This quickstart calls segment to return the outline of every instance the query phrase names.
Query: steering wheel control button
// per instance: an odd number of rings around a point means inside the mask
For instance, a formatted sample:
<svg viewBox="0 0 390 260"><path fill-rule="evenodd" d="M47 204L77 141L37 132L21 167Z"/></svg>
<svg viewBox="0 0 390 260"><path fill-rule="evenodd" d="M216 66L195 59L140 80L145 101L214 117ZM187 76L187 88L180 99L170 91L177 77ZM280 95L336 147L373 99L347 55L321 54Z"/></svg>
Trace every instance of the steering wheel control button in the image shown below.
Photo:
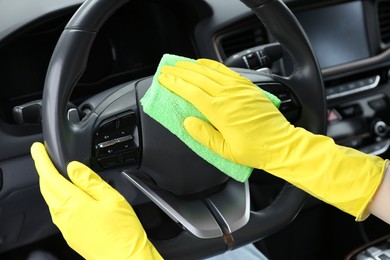
<svg viewBox="0 0 390 260"><path fill-rule="evenodd" d="M291 112L297 110L297 108L291 101L291 100L287 101L282 101L282 102L279 109L282 113Z"/></svg>
<svg viewBox="0 0 390 260"><path fill-rule="evenodd" d="M138 142L136 136L137 129L136 124L137 119L134 112L132 111L126 113L108 118L102 122L96 131L93 150L95 157L91 160L95 162L101 167L106 168L115 167L124 164L136 163L139 159Z"/></svg>
<svg viewBox="0 0 390 260"><path fill-rule="evenodd" d="M133 136L129 135L127 136L126 136L114 139L98 144L98 147L96 147L100 149L116 145L133 139Z"/></svg>
<svg viewBox="0 0 390 260"><path fill-rule="evenodd" d="M121 156L119 155L115 155L117 156L111 156L99 159L98 160L99 164L104 168L108 168L118 166L122 163Z"/></svg>
<svg viewBox="0 0 390 260"><path fill-rule="evenodd" d="M292 93L289 88L280 84L269 84L259 83L258 86L264 90L276 96L281 102L279 109L279 110L285 117L288 120L292 123L298 119L300 114L300 106L297 100Z"/></svg>
<svg viewBox="0 0 390 260"><path fill-rule="evenodd" d="M289 92L285 91L281 92L278 92L274 94L283 102L284 101L291 101L291 97Z"/></svg>
<svg viewBox="0 0 390 260"><path fill-rule="evenodd" d="M119 118L119 128L127 127L131 125L134 125L136 122L136 118L134 113L132 113L130 114Z"/></svg>
<svg viewBox="0 0 390 260"><path fill-rule="evenodd" d="M117 128L117 120L115 120L104 124L100 127L99 132L98 134L109 133L113 131Z"/></svg>

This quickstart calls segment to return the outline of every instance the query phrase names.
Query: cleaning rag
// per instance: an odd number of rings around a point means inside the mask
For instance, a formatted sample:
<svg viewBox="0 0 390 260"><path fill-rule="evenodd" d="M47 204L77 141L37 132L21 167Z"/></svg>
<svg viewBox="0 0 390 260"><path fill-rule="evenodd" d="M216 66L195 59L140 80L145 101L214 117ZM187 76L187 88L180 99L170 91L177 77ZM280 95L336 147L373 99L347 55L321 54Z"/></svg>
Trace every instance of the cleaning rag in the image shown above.
<svg viewBox="0 0 390 260"><path fill-rule="evenodd" d="M192 116L197 117L207 122L209 122L201 112L190 103L172 92L159 83L158 77L161 73L161 68L166 65L171 66L175 66L176 62L183 61L195 62L195 60L189 58L168 54L164 54L155 73L150 87L140 102L143 107L144 112L162 125L175 135L191 149L197 154L205 160L227 175L240 182L245 182L251 175L253 168L235 163L222 157L218 154L203 145L191 137L184 127L184 120L188 117ZM280 101L277 97L263 90L269 99L273 102L275 106L279 107Z"/></svg>

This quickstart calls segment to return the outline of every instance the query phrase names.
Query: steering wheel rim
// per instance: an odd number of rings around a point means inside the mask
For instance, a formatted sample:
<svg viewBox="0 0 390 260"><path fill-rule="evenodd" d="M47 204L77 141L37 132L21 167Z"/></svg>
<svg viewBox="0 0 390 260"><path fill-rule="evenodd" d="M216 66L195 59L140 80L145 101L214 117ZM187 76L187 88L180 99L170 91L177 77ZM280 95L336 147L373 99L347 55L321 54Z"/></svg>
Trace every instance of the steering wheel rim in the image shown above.
<svg viewBox="0 0 390 260"><path fill-rule="evenodd" d="M95 113L91 113L76 124L69 122L66 116L66 107L74 87L86 67L89 51L97 33L105 21L118 9L129 0L112 1L108 0L87 0L78 10L66 26L53 53L44 85L42 122L45 145L53 162L61 173L67 177L66 166L70 161L77 160L90 166L90 148L92 144L91 138L85 138L85 133L92 133L99 116ZM326 104L322 78L318 64L309 42L295 17L281 0L240 0L254 11L269 31L291 55L294 61L295 67L293 74L287 77L273 75L274 79L290 87L299 99L302 106L302 115L296 124L314 133L325 134ZM249 222L242 228L233 232L234 240L233 248L255 241L275 232L292 221L299 212L305 201L307 195L302 191L290 185L286 184L276 200L268 207L257 212L251 212ZM225 237L221 237L204 240L193 235L188 230L184 230L176 239L168 241L152 241L163 256L169 258L176 258L183 254L192 256L186 259L202 257L219 253L226 251L228 242ZM226 180L222 178L218 182Z"/></svg>

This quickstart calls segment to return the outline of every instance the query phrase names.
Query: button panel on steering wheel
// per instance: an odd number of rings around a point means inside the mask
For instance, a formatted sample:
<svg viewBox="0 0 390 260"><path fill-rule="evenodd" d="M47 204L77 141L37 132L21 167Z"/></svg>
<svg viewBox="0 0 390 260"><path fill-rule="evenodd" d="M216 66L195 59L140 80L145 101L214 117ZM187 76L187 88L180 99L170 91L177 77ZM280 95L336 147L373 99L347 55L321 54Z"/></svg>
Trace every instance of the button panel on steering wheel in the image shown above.
<svg viewBox="0 0 390 260"><path fill-rule="evenodd" d="M285 117L290 123L292 123L298 120L300 116L301 108L301 107L297 99L290 89L278 83L259 83L257 85L267 92L271 93L280 99L281 103L279 107L279 110Z"/></svg>
<svg viewBox="0 0 390 260"><path fill-rule="evenodd" d="M136 114L132 111L112 117L102 122L99 126L94 136L93 149L92 153L94 158L93 162L98 166L105 169L121 165L137 163L139 160L139 147L134 137L134 133L136 126Z"/></svg>

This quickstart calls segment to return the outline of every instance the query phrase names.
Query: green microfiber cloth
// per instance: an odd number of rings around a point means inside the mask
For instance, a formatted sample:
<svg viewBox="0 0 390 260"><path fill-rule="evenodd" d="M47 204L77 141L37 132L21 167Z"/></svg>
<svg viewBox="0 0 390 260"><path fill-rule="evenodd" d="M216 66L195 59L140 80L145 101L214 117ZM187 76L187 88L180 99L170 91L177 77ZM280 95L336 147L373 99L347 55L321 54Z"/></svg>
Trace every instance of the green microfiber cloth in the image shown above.
<svg viewBox="0 0 390 260"><path fill-rule="evenodd" d="M141 100L144 112L154 119L174 134L197 154L201 157L224 173L236 180L242 182L246 181L251 175L253 168L238 164L228 160L222 157L213 151L203 145L190 136L184 127L184 119L190 116L197 117L207 122L209 122L204 115L191 104L161 85L158 80L158 77L161 73L161 68L165 65L174 66L179 61L186 61L195 62L195 60L179 56L168 54L164 54L155 73L151 86ZM274 104L279 108L280 101L277 97L265 91L263 91Z"/></svg>

